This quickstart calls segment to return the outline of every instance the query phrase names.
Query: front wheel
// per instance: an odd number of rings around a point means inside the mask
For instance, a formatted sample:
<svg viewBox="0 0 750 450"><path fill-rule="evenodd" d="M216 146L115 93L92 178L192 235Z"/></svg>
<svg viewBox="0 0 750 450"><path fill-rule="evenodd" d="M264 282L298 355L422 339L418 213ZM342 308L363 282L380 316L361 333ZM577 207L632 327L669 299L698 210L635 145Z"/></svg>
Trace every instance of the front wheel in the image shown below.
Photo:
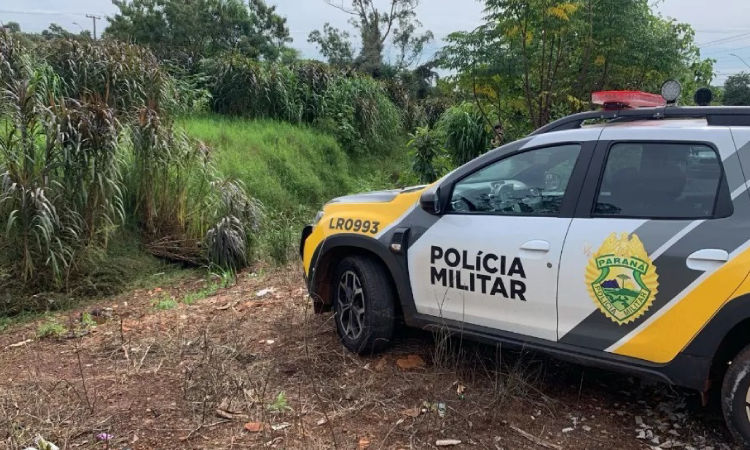
<svg viewBox="0 0 750 450"><path fill-rule="evenodd" d="M727 425L735 440L745 448L750 448L750 345L741 351L731 363L724 379L722 387L722 408Z"/></svg>
<svg viewBox="0 0 750 450"><path fill-rule="evenodd" d="M338 264L334 280L335 284L332 290L332 301L334 308L338 333L344 346L351 351L361 355L379 352L391 344L395 324L394 309L394 291L388 275L383 266L371 258L363 256L352 256L344 259Z"/></svg>

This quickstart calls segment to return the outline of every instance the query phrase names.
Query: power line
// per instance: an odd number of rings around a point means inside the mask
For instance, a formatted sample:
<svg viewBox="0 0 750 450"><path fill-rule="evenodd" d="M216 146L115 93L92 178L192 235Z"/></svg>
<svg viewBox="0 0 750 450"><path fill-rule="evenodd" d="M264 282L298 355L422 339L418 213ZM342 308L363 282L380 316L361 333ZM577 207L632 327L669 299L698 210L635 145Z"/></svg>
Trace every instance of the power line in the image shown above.
<svg viewBox="0 0 750 450"><path fill-rule="evenodd" d="M730 49L716 50L710 50L705 54L710 55L724 53L741 50L745 49L750 48L750 46L745 46L743 47Z"/></svg>
<svg viewBox="0 0 750 450"><path fill-rule="evenodd" d="M741 28L732 28L710 29L696 29L695 31L699 33L710 33L723 34L727 34L735 32L750 31L750 28L743 28L739 27Z"/></svg>
<svg viewBox="0 0 750 450"><path fill-rule="evenodd" d="M725 38L707 42L696 44L700 47L704 47L707 46L714 45L731 42L738 40L746 36L750 36L750 32L746 32Z"/></svg>
<svg viewBox="0 0 750 450"><path fill-rule="evenodd" d="M33 15L61 15L59 16L73 15L86 16L88 13L74 12L69 12L47 11L26 11L8 10L4 10L0 9L0 13L12 14Z"/></svg>

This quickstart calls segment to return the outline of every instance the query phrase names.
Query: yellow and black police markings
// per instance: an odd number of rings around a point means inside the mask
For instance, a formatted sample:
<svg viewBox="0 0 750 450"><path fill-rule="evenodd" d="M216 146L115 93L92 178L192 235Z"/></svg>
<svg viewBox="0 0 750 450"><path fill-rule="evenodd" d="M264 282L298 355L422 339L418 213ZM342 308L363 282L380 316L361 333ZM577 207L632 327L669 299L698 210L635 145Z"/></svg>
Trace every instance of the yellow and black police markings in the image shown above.
<svg viewBox="0 0 750 450"><path fill-rule="evenodd" d="M465 250L461 251L453 248L444 249L433 245L431 249L431 259L430 276L431 284L451 288L494 296L498 295L510 299L526 301L525 297L526 287L525 283L526 275L521 259L517 257L511 258L501 255L480 251L475 254ZM434 265L440 260L448 267L438 268ZM510 278L516 277L521 279Z"/></svg>
<svg viewBox="0 0 750 450"><path fill-rule="evenodd" d="M350 231L368 233L375 235L380 231L380 222L367 220L347 218L331 218L329 222L329 229L334 230Z"/></svg>

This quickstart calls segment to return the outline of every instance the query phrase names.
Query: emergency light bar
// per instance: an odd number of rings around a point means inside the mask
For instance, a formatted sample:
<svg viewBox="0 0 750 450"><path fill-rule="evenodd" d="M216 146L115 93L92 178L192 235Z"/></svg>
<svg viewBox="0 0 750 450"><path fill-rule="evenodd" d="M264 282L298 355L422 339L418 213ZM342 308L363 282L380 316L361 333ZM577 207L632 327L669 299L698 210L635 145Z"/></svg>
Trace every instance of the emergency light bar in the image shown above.
<svg viewBox="0 0 750 450"><path fill-rule="evenodd" d="M667 105L667 101L662 96L654 94L638 91L601 91L592 93L592 103L603 106L605 110L629 108L652 107L662 107Z"/></svg>

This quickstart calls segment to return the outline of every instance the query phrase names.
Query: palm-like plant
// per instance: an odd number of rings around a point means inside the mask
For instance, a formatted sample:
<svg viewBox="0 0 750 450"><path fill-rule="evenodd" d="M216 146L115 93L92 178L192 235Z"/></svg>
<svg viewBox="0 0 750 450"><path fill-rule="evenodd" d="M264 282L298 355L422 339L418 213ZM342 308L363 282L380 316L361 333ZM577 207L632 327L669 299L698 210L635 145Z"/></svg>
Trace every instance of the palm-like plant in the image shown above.
<svg viewBox="0 0 750 450"><path fill-rule="evenodd" d="M452 162L456 167L464 164L489 150L491 135L486 126L484 118L473 104L469 103L464 104L450 108L443 115L440 120L439 126L443 131L446 137L446 146Z"/></svg>
<svg viewBox="0 0 750 450"><path fill-rule="evenodd" d="M43 267L49 267L54 280L59 282L72 261L74 251L70 241L80 230L79 216L65 202L61 184L56 175L60 162L53 106L48 105L47 100L55 97L58 84L56 77L46 66L20 75L0 92L5 113L5 129L0 135L0 154L2 161L0 168L0 220L4 225L4 246L19 262L20 274L26 282Z"/></svg>

